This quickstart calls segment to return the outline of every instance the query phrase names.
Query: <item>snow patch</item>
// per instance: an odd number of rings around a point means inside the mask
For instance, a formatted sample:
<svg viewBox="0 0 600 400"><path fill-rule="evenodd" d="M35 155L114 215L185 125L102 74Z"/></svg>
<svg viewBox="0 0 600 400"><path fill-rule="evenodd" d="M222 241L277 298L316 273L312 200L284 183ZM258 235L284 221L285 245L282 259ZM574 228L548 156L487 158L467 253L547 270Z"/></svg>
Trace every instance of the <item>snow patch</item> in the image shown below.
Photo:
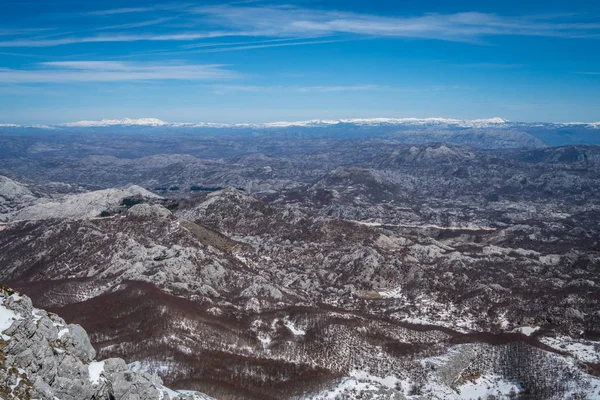
<svg viewBox="0 0 600 400"><path fill-rule="evenodd" d="M286 316L283 320L283 322L284 326L290 330L295 336L302 336L306 334L305 330L297 326L294 322L289 319L289 316Z"/></svg>
<svg viewBox="0 0 600 400"><path fill-rule="evenodd" d="M360 126L402 125L415 126L441 125L476 128L503 126L511 121L496 117L487 119L475 119L471 120L444 118L361 118L339 119L321 119L298 121L282 121L262 123L239 123L233 124L202 122L194 123L168 122L155 118L143 118L135 119L129 118L117 119L85 120L59 125L65 127L100 127L123 126L177 127L198 128L261 128L266 129L271 128L305 127L328 127L338 125L350 124ZM14 125L10 126L19 127Z"/></svg>
<svg viewBox="0 0 600 400"><path fill-rule="evenodd" d="M97 362L99 361L94 361L96 362L93 362L88 365L89 379L92 384L95 385L99 384L101 378L100 376L101 374L104 370L104 366L105 362L103 361Z"/></svg>
<svg viewBox="0 0 600 400"><path fill-rule="evenodd" d="M397 288L381 291L377 293L382 297L380 298L391 299L402 299L405 297L402 292L402 288L401 287L397 287Z"/></svg>
<svg viewBox="0 0 600 400"><path fill-rule="evenodd" d="M98 121L89 120L85 120L69 123L62 124L62 126L69 127L100 127L119 126L117 125L126 126L161 126L172 125L169 123L156 118L143 118L137 119L125 118L123 119L105 119Z"/></svg>
<svg viewBox="0 0 600 400"><path fill-rule="evenodd" d="M532 334L540 329L540 327L530 327L524 326L526 327L520 327L515 329L514 332L518 332L523 334L527 336L531 336Z"/></svg>
<svg viewBox="0 0 600 400"><path fill-rule="evenodd" d="M466 383L458 388L460 399L469 400L486 399L491 396L495 396L495 398L504 398L512 393L518 394L522 390L518 384L509 381L497 375L490 374L481 376L475 380Z"/></svg>
<svg viewBox="0 0 600 400"><path fill-rule="evenodd" d="M544 337L538 340L543 343L557 350L569 353L573 357L584 362L595 363L600 363L600 342L594 341L577 340L566 336L562 336L558 337Z"/></svg>
<svg viewBox="0 0 600 400"><path fill-rule="evenodd" d="M10 336L4 334L3 332L12 326L15 321L22 319L22 317L11 310L7 308L2 304L0 304L0 337L4 340L9 340Z"/></svg>

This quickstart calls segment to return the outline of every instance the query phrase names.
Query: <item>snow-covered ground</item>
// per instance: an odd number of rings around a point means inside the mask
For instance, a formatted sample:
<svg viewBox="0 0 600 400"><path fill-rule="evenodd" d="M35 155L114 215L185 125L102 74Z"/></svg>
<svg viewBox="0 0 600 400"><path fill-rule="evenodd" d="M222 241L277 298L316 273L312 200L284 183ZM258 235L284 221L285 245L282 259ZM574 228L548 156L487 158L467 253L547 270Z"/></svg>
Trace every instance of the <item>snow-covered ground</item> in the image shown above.
<svg viewBox="0 0 600 400"><path fill-rule="evenodd" d="M76 219L91 218L99 216L101 212L111 208L119 206L126 197L139 196L151 199L158 199L158 196L136 185L132 185L124 189L108 189L72 195L66 195L56 199L39 199L35 204L21 209L10 215L11 221L24 220L30 220L50 218L59 218Z"/></svg>
<svg viewBox="0 0 600 400"><path fill-rule="evenodd" d="M465 120L461 119L437 118L433 118L362 118L322 120L290 121L282 121L263 123L238 123L234 124L202 122L194 123L172 122L168 122L155 118L140 118L136 119L128 118L119 119L85 120L75 122L65 123L59 126L68 127L99 127L122 126L145 126L162 127L166 126L175 127L191 127L200 128L204 127L219 128L275 128L298 127L316 127L329 126L343 124L351 124L360 126L399 125L449 125L463 127L478 127L476 128L502 126L510 121L498 117L487 119L481 119ZM20 127L20 125L6 124L0 126L11 127Z"/></svg>
<svg viewBox="0 0 600 400"><path fill-rule="evenodd" d="M296 336L302 336L306 334L306 331L297 325L292 321L290 320L289 316L286 316L283 320L283 324Z"/></svg>
<svg viewBox="0 0 600 400"><path fill-rule="evenodd" d="M343 378L330 388L306 398L312 400L338 400L366 398L376 400L392 399L395 394L404 396L397 398L418 399L457 400L470 400L487 399L489 395L499 399L507 399L511 393L517 394L522 390L517 383L508 381L497 375L491 374L484 375L473 381L469 381L455 390L441 383L435 379L430 379L418 392L422 394L416 395L412 392L414 385L410 378L399 379L392 376L382 378L371 375L363 371L352 371L350 376Z"/></svg>
<svg viewBox="0 0 600 400"><path fill-rule="evenodd" d="M100 383L101 375L100 377L101 374L104 370L104 366L105 362L103 361L97 361L90 363L88 366L89 378L93 385L96 385Z"/></svg>
<svg viewBox="0 0 600 400"><path fill-rule="evenodd" d="M435 229L442 230L457 230L480 231L496 231L497 229L492 227L480 226L472 224L466 224L458 226L441 226L433 224L424 224L420 225L416 224L390 224L378 222L370 221L366 221L348 220L351 222L361 225L372 227L376 227L389 226L407 228Z"/></svg>
<svg viewBox="0 0 600 400"><path fill-rule="evenodd" d="M473 381L469 381L458 388L458 398L468 400L486 399L490 396L495 396L495 398L505 398L512 393L517 394L522 391L519 385L513 382L508 381L500 376L493 374L486 374L488 375L483 375Z"/></svg>
<svg viewBox="0 0 600 400"><path fill-rule="evenodd" d="M3 333L7 329L12 325L14 321L21 319L21 317L11 310L7 308L0 301L0 338L4 340L8 340L11 338ZM12 296L19 296L14 294Z"/></svg>
<svg viewBox="0 0 600 400"><path fill-rule="evenodd" d="M312 396L307 397L307 399L314 400L335 400L359 398L364 398L357 396L369 393L367 398L375 400L379 399L383 400L392 398L391 395L395 392L396 385L400 382L397 378L390 376L383 378L372 375L365 371L357 370L352 370L349 377L344 377L333 385L332 387Z"/></svg>
<svg viewBox="0 0 600 400"><path fill-rule="evenodd" d="M549 337L544 337L540 339L541 342L557 350L567 352L576 359L586 362L595 363L600 363L600 342L580 340L574 339L566 336L556 337L557 338Z"/></svg>
<svg viewBox="0 0 600 400"><path fill-rule="evenodd" d="M527 336L531 336L534 333L540 329L540 326L536 327L522 326L524 327L520 327L513 330L513 332L516 332L521 333Z"/></svg>
<svg viewBox="0 0 600 400"><path fill-rule="evenodd" d="M440 303L428 296L422 295L415 299L415 305L418 311L414 314L408 315L397 313L391 315L404 322L415 324L441 326L465 333L478 329L475 324L476 319L475 316L468 314L461 314L455 305L451 303ZM384 299L407 299L403 293L401 287L376 292Z"/></svg>

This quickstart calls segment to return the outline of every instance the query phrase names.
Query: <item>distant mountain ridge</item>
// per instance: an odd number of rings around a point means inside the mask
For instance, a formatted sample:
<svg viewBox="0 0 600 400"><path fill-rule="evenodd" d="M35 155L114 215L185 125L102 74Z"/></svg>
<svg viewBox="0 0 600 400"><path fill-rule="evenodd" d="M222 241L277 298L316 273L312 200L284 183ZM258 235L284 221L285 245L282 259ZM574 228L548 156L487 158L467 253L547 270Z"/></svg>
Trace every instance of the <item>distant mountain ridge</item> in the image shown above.
<svg viewBox="0 0 600 400"><path fill-rule="evenodd" d="M92 127L123 126L159 126L182 127L194 127L201 128L205 127L220 128L260 128L264 129L271 128L300 127L324 127L343 124L364 125L372 126L377 125L452 125L464 127L483 127L494 126L507 123L510 121L495 117L497 118L468 120L439 118L363 118L341 119L319 119L300 121L283 121L263 123L235 123L231 124L221 123L208 123L204 122L194 123L168 122L155 118L147 118L133 119L129 118L119 119L105 119L98 121L94 121L86 120L63 124L60 126L71 127Z"/></svg>
<svg viewBox="0 0 600 400"><path fill-rule="evenodd" d="M212 128L254 128L258 129L300 127L324 127L347 124L361 126L399 125L408 126L448 126L464 128L503 128L524 126L539 127L545 126L566 127L573 126L600 129L600 122L535 122L531 123L510 121L499 117L484 119L463 119L433 117L429 118L360 118L338 119L318 119L298 121L281 121L261 123L223 123L201 122L170 122L155 118L133 118L90 120L84 120L60 124L48 125L34 125L0 124L0 128L37 128L41 129L58 128L114 127L119 126L163 127Z"/></svg>
<svg viewBox="0 0 600 400"><path fill-rule="evenodd" d="M251 138L270 137L292 138L296 137L311 138L319 138L354 139L393 136L393 140L408 144L443 143L472 146L486 149L503 148L537 148L551 146L591 144L600 144L600 122L569 122L563 123L535 122L515 122L497 117L486 119L420 118L361 118L339 119L316 119L303 121L255 123L170 122L155 118L136 118L85 120L54 125L30 125L0 124L0 135L4 134L22 136L71 137L74 133L87 132L100 132L104 135L137 135L158 134L210 136L230 136Z"/></svg>

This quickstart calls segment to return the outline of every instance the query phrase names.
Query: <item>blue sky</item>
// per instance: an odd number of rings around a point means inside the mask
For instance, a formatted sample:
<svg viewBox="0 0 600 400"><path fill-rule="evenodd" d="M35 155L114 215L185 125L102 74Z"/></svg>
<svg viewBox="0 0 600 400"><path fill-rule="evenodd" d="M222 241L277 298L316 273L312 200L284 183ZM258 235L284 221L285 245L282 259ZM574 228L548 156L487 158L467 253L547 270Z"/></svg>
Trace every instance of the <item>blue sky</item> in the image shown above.
<svg viewBox="0 0 600 400"><path fill-rule="evenodd" d="M54 1L5 1L0 16L0 123L51 124L85 119L154 117L179 122L258 122L328 118L377 117L426 117L485 118L498 116L516 121L600 121L600 3L596 1L426 1L404 0L392 1L295 1L285 2L239 1L230 2Z"/></svg>

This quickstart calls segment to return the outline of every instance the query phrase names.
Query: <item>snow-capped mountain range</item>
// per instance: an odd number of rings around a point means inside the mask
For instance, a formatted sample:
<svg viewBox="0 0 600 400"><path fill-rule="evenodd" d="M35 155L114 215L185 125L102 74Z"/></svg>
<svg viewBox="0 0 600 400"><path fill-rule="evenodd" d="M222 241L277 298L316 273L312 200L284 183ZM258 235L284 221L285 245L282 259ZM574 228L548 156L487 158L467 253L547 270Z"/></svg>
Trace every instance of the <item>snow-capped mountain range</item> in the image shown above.
<svg viewBox="0 0 600 400"><path fill-rule="evenodd" d="M498 128L516 126L544 126L553 125L559 127L578 126L596 129L600 129L600 122L589 123L585 122L531 123L514 122L498 117L486 119L475 119L469 120L465 119L439 118L362 118L340 119L319 119L300 121L285 121L261 123L236 123L232 124L203 122L196 123L180 122L169 122L154 118L129 118L117 119L85 120L55 125L32 125L0 124L0 128L67 128L132 127L170 127L175 128L179 127L194 128L252 128L257 129L303 127L326 127L347 124L361 126L401 125L408 126L429 126L433 125L450 126L466 128Z"/></svg>
<svg viewBox="0 0 600 400"><path fill-rule="evenodd" d="M324 127L345 124L349 124L361 126L396 125L449 125L463 127L486 127L502 125L510 122L501 118L497 118L468 120L440 118L367 118L361 119L357 118L349 119L319 119L300 121L282 121L263 123L236 123L232 124L218 123L208 123L204 122L196 123L167 122L156 118L147 118L133 119L129 118L119 119L105 119L98 121L86 120L63 124L60 126L69 127L95 127L128 126L175 127L210 128L254 128L258 129L277 128L300 127Z"/></svg>

